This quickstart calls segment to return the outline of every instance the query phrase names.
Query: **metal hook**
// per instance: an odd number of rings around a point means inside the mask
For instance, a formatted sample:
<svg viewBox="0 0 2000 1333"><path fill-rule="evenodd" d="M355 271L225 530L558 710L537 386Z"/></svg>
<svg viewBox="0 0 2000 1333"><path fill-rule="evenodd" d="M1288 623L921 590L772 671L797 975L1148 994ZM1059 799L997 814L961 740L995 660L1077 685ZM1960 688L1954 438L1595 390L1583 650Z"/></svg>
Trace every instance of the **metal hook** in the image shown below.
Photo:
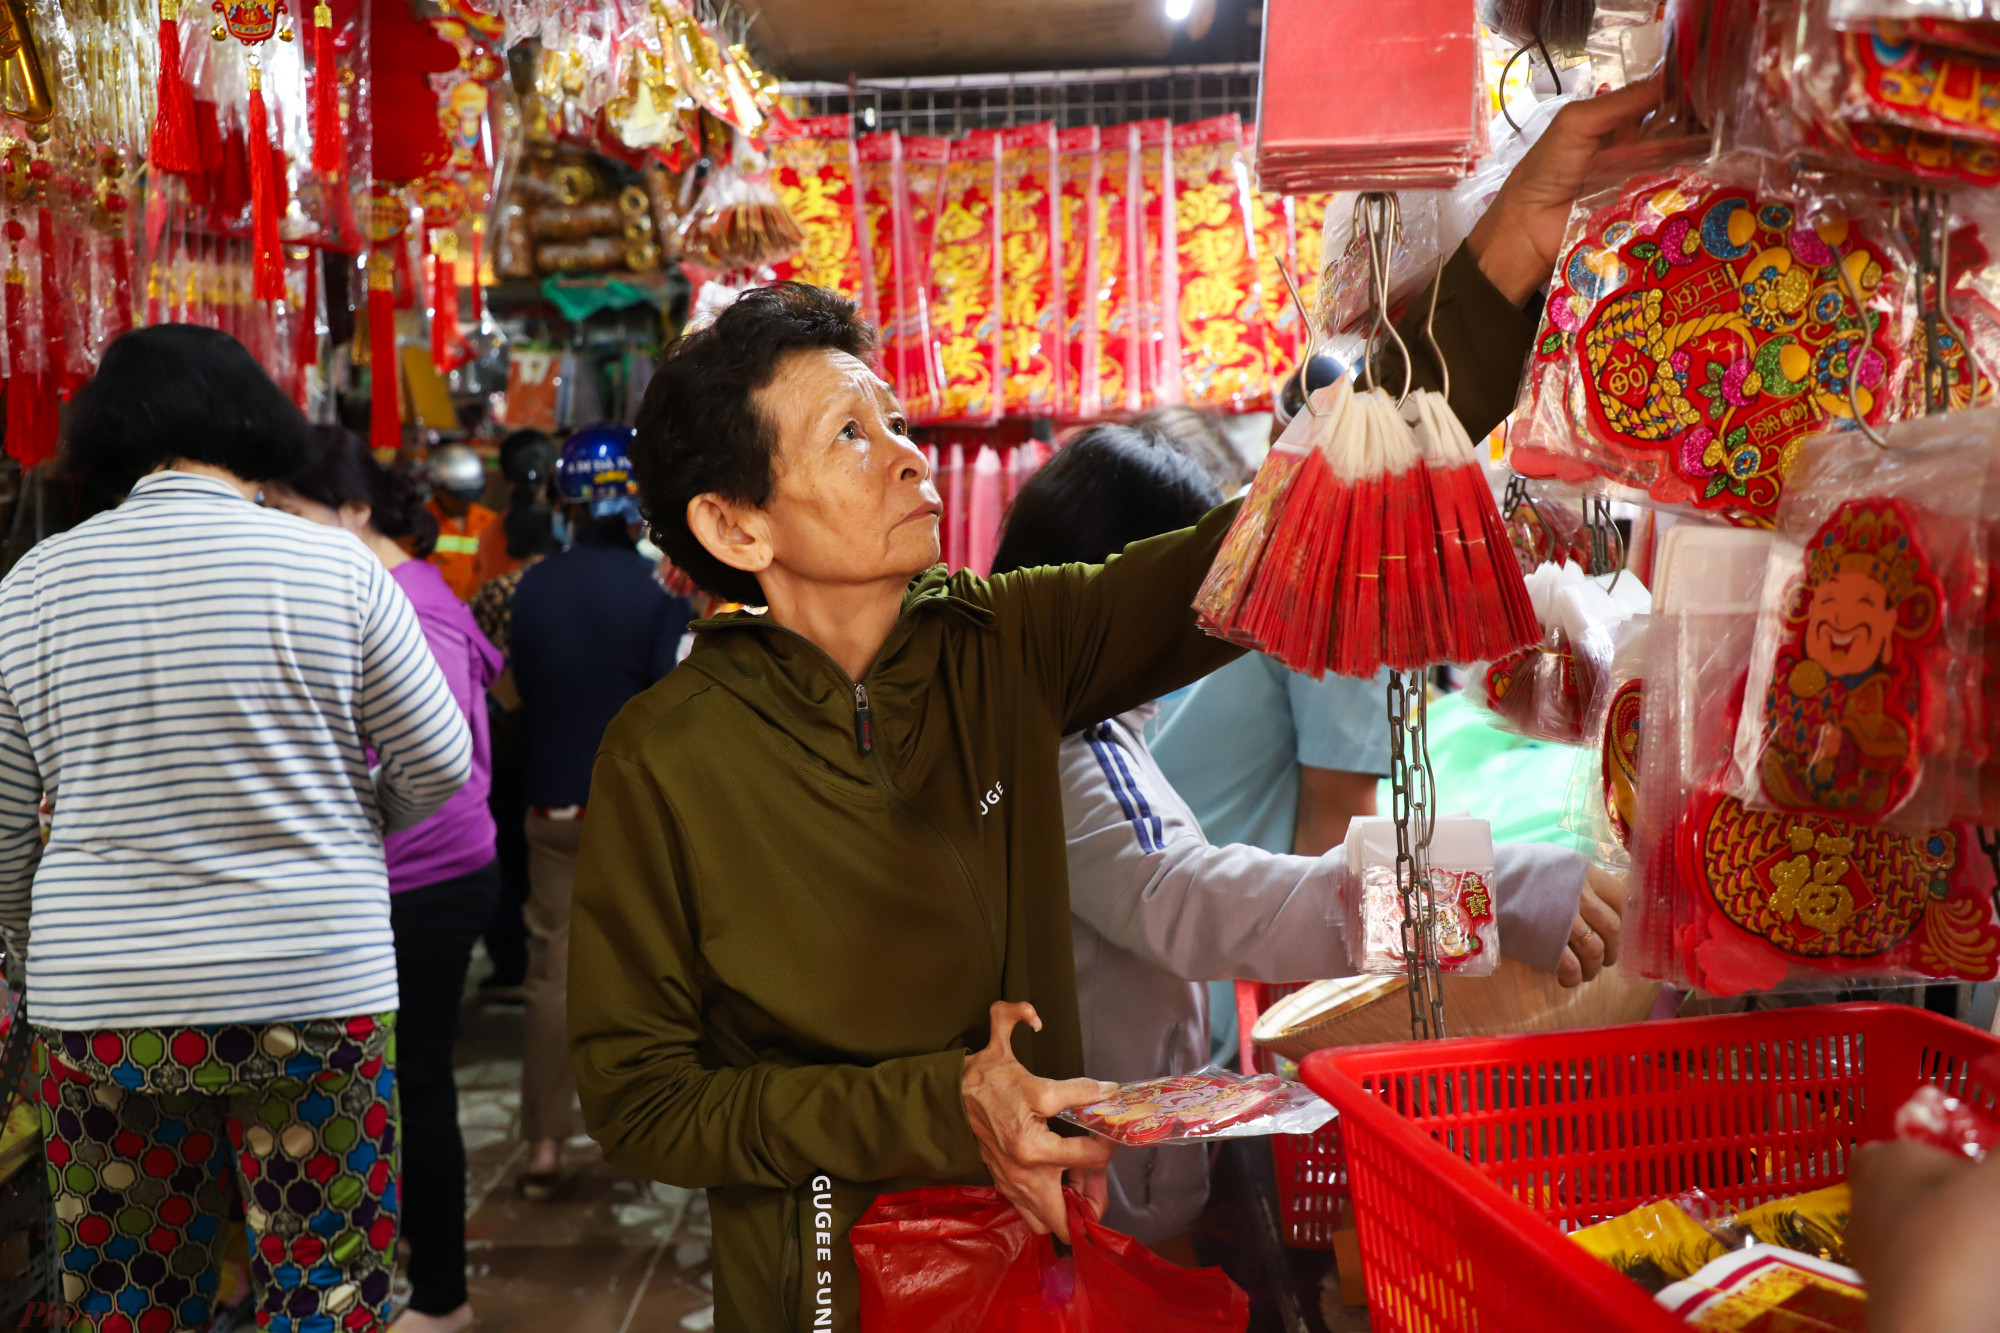
<svg viewBox="0 0 2000 1333"><path fill-rule="evenodd" d="M1844 257L1836 253L1836 269L1842 287L1855 303L1861 326L1860 347L1849 359L1846 393L1855 423L1870 442L1887 452L1891 447L1883 436L1867 421L1860 405L1858 381L1862 355L1868 347L1870 330L1867 311L1859 290L1858 281L1848 272Z"/></svg>
<svg viewBox="0 0 2000 1333"><path fill-rule="evenodd" d="M1396 402L1399 409L1408 399L1413 388L1411 352L1388 316L1388 282L1394 254L1394 234L1400 227L1400 210L1395 195L1379 192L1366 192L1356 200L1356 220L1367 242L1370 277L1370 327L1364 350L1370 388L1380 387L1373 365L1377 335L1385 334L1401 353L1404 371L1403 392Z"/></svg>
<svg viewBox="0 0 2000 1333"><path fill-rule="evenodd" d="M1309 368L1319 349L1320 331L1305 307L1295 280L1282 260L1277 260L1276 267L1285 284L1293 305L1306 327L1307 344L1296 374L1299 384L1303 409L1316 420L1322 415L1310 403ZM1274 405L1279 399L1274 395Z"/></svg>
<svg viewBox="0 0 2000 1333"><path fill-rule="evenodd" d="M1968 376L1968 405L1977 407L1981 381L1981 368L1971 343L1949 311L1948 298L1950 280L1949 247L1950 196L1948 192L1940 192L1940 218L1938 234L1938 292L1937 312L1940 322L1957 341L1964 357Z"/></svg>
<svg viewBox="0 0 2000 1333"><path fill-rule="evenodd" d="M1435 336L1434 322L1441 286L1442 272L1447 261L1444 255L1440 254L1430 293L1428 309L1422 331L1424 340L1435 360L1440 373L1441 395L1448 406L1451 393L1450 367Z"/></svg>

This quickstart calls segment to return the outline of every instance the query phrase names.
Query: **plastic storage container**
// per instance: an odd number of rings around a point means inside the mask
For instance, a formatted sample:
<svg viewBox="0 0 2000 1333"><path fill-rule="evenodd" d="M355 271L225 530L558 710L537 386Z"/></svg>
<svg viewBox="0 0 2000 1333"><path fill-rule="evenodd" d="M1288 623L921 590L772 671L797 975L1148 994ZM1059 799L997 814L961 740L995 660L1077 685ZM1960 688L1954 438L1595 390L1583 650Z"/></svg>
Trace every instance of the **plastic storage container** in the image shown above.
<svg viewBox="0 0 2000 1333"><path fill-rule="evenodd" d="M1973 1086L1968 1067L2000 1046L1985 1033L1922 1010L1883 1004L1853 1004L1542 1034L1324 1050L1306 1057L1302 1078L1336 1105L1375 1331L1578 1329L1668 1333L1685 1327L1631 1282L1574 1245L1564 1233L1696 1185L1724 1203L1748 1204L1818 1188L1844 1179L1855 1144L1891 1136L1896 1108L1924 1081L1991 1107L2000 1088Z"/></svg>
<svg viewBox="0 0 2000 1333"><path fill-rule="evenodd" d="M1297 1248L1331 1251L1347 1180L1342 1159L1340 1120L1337 1116L1309 1135L1282 1134L1270 1136L1285 1244ZM1252 1045L1249 1036L1258 1019L1274 1002L1310 983L1262 983L1239 980L1235 982L1241 1071L1246 1074L1275 1072L1276 1058Z"/></svg>

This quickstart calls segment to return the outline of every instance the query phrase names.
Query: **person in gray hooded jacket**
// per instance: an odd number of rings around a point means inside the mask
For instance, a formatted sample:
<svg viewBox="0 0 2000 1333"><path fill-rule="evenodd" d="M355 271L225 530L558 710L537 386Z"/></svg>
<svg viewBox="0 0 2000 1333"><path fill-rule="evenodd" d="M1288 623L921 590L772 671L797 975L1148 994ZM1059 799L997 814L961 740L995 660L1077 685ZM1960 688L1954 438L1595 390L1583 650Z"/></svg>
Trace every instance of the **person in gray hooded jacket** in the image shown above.
<svg viewBox="0 0 2000 1333"><path fill-rule="evenodd" d="M1297 981L1349 973L1338 887L1345 863L1342 847L1317 857L1278 854L1243 845L1213 846L1152 759L1143 737L1150 704L1067 735L1060 749L1075 958L1087 1074L1121 1083L1200 1069L1209 1059L1207 980ZM1216 503L1213 483L1185 458L1154 438L1121 426L1096 426L1077 435L1016 496L995 560L995 574L1033 565L1099 562L1131 542L1184 526ZM1546 844L1496 846L1495 896L1503 954L1576 984L1616 958L1621 887L1574 852ZM1106 1224L1169 1251L1205 1207L1208 1188L1207 1149L1192 1145L1121 1152L1111 1162ZM1579 959L1569 945L1588 926L1603 938L1603 950Z"/></svg>

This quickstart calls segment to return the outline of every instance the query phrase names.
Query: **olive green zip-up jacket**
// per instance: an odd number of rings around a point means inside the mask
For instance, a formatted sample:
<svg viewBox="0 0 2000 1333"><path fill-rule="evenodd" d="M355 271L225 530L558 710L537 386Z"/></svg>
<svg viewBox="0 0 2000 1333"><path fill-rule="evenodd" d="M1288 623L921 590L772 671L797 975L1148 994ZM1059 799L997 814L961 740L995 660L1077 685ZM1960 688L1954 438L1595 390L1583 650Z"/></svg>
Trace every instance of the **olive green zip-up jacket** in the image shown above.
<svg viewBox="0 0 2000 1333"><path fill-rule="evenodd" d="M1166 694L1231 660L1239 650L1199 632L1189 606L1237 507L1232 502L1188 530L1135 544L1103 565L1030 570L990 580L935 570L915 581L875 665L856 683L811 642L754 614L703 621L687 661L627 706L607 731L594 771L572 909L569 1016L572 1050L586 1121L610 1161L650 1178L708 1190L713 1219L716 1316L720 1333L853 1328L856 1294L847 1230L878 1192L985 1177L959 1092L966 1053L986 1044L990 1002L1029 1000L1045 1026L1015 1029L1015 1052L1030 1070L1053 1079L1082 1075L1058 759L1061 735ZM1508 402L1530 332L1507 326L1488 382L1457 383L1486 358L1466 354L1457 328L1528 322L1486 285L1462 255L1448 268L1437 328L1454 368L1454 403ZM1498 418L1475 405L1466 423L1476 438Z"/></svg>

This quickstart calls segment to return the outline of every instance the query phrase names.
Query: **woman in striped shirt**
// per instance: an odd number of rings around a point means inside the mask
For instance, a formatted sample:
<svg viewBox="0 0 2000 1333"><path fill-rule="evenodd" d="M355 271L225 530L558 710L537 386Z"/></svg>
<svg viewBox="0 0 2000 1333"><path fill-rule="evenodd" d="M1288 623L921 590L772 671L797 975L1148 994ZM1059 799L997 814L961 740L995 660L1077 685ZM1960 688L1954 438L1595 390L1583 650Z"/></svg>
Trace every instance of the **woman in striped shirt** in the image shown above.
<svg viewBox="0 0 2000 1333"><path fill-rule="evenodd" d="M211 329L168 324L128 333L108 348L96 377L77 397L66 439L65 471L126 499L116 508L34 546L0 584L0 928L28 952L28 1015L34 1026L64 1302L102 1328L203 1327L211 1315L231 1187L244 1196L260 1324L274 1332L376 1329L386 1312L397 1225L395 1091L390 1042L398 999L382 834L427 818L468 779L472 738L407 600L385 569L352 535L256 506L260 482L294 472L306 450L306 421L236 340ZM53 816L45 833L36 814L46 796Z"/></svg>

